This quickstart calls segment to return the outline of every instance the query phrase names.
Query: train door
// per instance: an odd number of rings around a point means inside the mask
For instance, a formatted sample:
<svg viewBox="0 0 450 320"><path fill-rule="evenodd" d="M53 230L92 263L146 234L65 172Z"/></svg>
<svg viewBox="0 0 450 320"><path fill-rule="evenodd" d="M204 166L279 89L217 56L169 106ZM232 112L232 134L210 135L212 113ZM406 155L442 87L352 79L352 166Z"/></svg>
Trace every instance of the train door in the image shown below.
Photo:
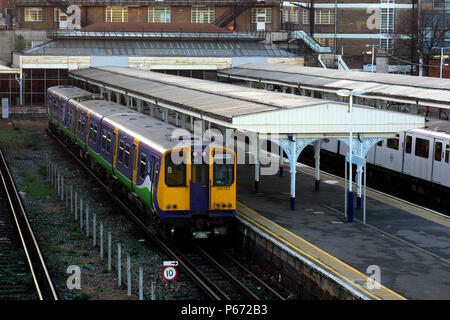
<svg viewBox="0 0 450 320"><path fill-rule="evenodd" d="M209 209L209 165L206 163L201 151L193 151L191 158L191 181L190 186L191 212L207 212Z"/></svg>
<svg viewBox="0 0 450 320"><path fill-rule="evenodd" d="M411 134L405 133L404 153L403 160L403 172L407 174L411 174L413 172L412 168L414 157L413 152L412 154L413 142L413 138Z"/></svg>
<svg viewBox="0 0 450 320"><path fill-rule="evenodd" d="M210 209L215 211L220 210L236 210L236 182L235 184L236 168L235 163L236 161L235 156L231 150L227 150L219 147L217 148L212 148L210 155L212 159L210 169L211 182L210 191Z"/></svg>
<svg viewBox="0 0 450 320"><path fill-rule="evenodd" d="M435 139L434 142L434 149L432 175L432 182L442 183L448 179L448 163L445 162L446 156L445 151L447 143L443 140Z"/></svg>

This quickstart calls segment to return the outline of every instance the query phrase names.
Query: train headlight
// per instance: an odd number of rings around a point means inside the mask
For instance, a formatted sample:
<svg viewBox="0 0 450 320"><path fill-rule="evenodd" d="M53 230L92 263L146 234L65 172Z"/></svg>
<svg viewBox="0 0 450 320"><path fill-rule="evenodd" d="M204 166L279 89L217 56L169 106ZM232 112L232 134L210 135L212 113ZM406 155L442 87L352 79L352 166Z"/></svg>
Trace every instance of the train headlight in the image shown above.
<svg viewBox="0 0 450 320"><path fill-rule="evenodd" d="M222 208L226 208L226 204L224 202L222 205Z"/></svg>
<svg viewBox="0 0 450 320"><path fill-rule="evenodd" d="M216 203L216 208L219 209L220 207L220 203Z"/></svg>
<svg viewBox="0 0 450 320"><path fill-rule="evenodd" d="M177 205L175 203L173 206L173 209L176 209L177 207Z"/></svg>
<svg viewBox="0 0 450 320"><path fill-rule="evenodd" d="M167 209L170 209L171 207L171 205L169 203L167 206Z"/></svg>
<svg viewBox="0 0 450 320"><path fill-rule="evenodd" d="M230 203L228 203L228 208L231 208L232 206L232 204Z"/></svg>

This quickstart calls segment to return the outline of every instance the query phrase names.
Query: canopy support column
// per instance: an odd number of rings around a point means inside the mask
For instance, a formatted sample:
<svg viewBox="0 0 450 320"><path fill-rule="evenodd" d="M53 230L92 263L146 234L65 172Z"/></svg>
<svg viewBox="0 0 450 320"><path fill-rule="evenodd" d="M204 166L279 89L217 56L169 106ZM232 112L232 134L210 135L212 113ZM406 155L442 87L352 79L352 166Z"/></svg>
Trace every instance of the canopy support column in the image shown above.
<svg viewBox="0 0 450 320"><path fill-rule="evenodd" d="M315 192L319 192L320 190L320 154L321 144L321 140L318 140L313 143L314 147L315 168L315 175L314 179L315 185Z"/></svg>
<svg viewBox="0 0 450 320"><path fill-rule="evenodd" d="M306 146L319 139L315 138L297 138L291 135L289 138L281 138L278 143L287 155L289 159L289 171L291 176L290 199L290 206L291 210L295 210L296 184L296 168L297 160L300 154Z"/></svg>

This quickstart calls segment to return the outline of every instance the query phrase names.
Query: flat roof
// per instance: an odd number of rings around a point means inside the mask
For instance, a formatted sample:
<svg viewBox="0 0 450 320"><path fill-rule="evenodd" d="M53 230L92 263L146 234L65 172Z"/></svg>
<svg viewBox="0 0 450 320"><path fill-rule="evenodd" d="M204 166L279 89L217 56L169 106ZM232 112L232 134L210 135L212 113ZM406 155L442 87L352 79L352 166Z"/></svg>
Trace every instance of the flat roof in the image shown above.
<svg viewBox="0 0 450 320"><path fill-rule="evenodd" d="M418 104L441 107L450 109L450 80L430 77L422 77L383 73L373 73L341 70L312 67L260 64L246 64L218 72L218 75L222 77L246 80L258 81L310 89L313 88L320 90L335 92L341 89L363 89L367 92L361 96L375 99L381 96L385 100L396 100L413 104Z"/></svg>
<svg viewBox="0 0 450 320"><path fill-rule="evenodd" d="M97 85L101 87L132 96L157 105L225 126L265 134L276 133L281 135L294 134L301 136L347 136L349 119L347 103L323 100L309 97L261 90L217 82L177 76L166 74L120 67L103 67L101 68L89 68L68 72L71 77ZM423 127L425 123L425 117L386 110L382 110L371 107L354 105L354 131L374 136L391 136L400 131Z"/></svg>

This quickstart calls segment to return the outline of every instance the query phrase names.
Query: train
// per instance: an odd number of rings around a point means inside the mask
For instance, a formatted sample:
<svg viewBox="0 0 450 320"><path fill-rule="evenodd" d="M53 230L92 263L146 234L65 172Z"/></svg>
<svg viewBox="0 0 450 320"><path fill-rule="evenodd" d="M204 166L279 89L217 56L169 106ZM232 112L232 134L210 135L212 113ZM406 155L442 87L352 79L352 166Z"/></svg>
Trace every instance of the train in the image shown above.
<svg viewBox="0 0 450 320"><path fill-rule="evenodd" d="M378 142L368 153L366 158L368 166L368 177L373 185L382 187L384 191L406 198L420 204L432 207L449 215L450 201L450 122L445 120L427 119L426 126L422 128L399 132L396 137ZM348 151L348 146L334 139L325 139L321 146L325 153L325 162L327 167L334 166L343 167L344 156ZM336 161L337 156L340 161Z"/></svg>
<svg viewBox="0 0 450 320"><path fill-rule="evenodd" d="M155 226L166 235L188 235L194 239L222 236L230 233L230 226L236 215L236 155L234 150L202 141L194 141L190 136L173 138L173 133L178 127L115 103L77 87L64 85L51 87L47 91L47 103L49 123L49 130L61 137L70 148L116 193L123 195L136 206L147 224Z"/></svg>

